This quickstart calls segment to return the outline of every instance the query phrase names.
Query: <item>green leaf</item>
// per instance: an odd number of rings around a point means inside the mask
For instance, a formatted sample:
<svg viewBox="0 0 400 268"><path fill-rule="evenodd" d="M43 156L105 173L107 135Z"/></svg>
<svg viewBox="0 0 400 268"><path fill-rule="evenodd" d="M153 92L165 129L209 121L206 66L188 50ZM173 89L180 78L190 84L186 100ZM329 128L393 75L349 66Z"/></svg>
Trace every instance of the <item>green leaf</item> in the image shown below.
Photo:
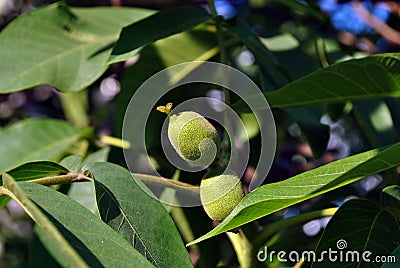
<svg viewBox="0 0 400 268"><path fill-rule="evenodd" d="M78 183L75 183L71 185L68 191L68 196L78 202L82 205L87 209L96 215L99 216L99 212L97 207L95 194L95 190L94 186L92 182L82 182Z"/></svg>
<svg viewBox="0 0 400 268"><path fill-rule="evenodd" d="M283 107L292 107L325 103L334 103L364 99L388 97L400 97L400 54L385 54L350 60L334 64L326 68L320 69L277 90L263 94L272 108ZM232 105L235 110L242 112L248 111L243 101L239 101ZM255 99L261 96L254 96Z"/></svg>
<svg viewBox="0 0 400 268"><path fill-rule="evenodd" d="M126 60L132 56L131 52L145 45L160 39L191 29L199 24L211 19L211 16L202 8L191 6L185 6L183 7L179 7L166 9L123 28L119 39L113 49L108 63L111 63Z"/></svg>
<svg viewBox="0 0 400 268"><path fill-rule="evenodd" d="M111 47L107 47L118 39L118 33L123 26L143 18L153 12L145 9L121 8L102 7L94 8L69 8L61 2L26 13L9 24L0 34L0 56L2 60L0 66L0 93L14 92L41 84L50 84L61 91L68 92L81 90L95 81L108 68L104 64L110 53Z"/></svg>
<svg viewBox="0 0 400 268"><path fill-rule="evenodd" d="M342 205L329 222L317 246L316 252L317 256L321 256L321 252L329 249L333 250L342 251L344 256L349 256L349 261L346 261L346 267L380 267L382 263L374 263L375 256L389 256L395 248L399 246L400 236L400 227L396 219L393 215L381 208L375 203L366 199L354 199L348 201ZM322 262L314 262L312 267L325 267L329 264L329 267L343 267L344 263L338 260L333 262L327 258ZM360 257L359 261L351 259L352 255L345 255L349 251L357 251ZM371 261L370 263L364 262L361 256L366 251L373 253L368 257ZM343 249L342 245L346 245Z"/></svg>
<svg viewBox="0 0 400 268"><path fill-rule="evenodd" d="M192 267L191 261L178 232L173 222L168 213L159 201L155 197L144 191L141 187L146 187L132 176L129 171L110 163L93 163L84 167L94 175L96 194L99 209L102 219L122 236L154 265L158 267Z"/></svg>
<svg viewBox="0 0 400 268"><path fill-rule="evenodd" d="M5 127L0 130L0 138L2 161L0 161L0 172L4 172L27 162L42 160L57 160L62 154L68 148L79 139L81 131L72 125L62 120L44 119L27 119Z"/></svg>
<svg viewBox="0 0 400 268"><path fill-rule="evenodd" d="M372 175L400 164L400 142L385 149L376 149L342 159L312 170L303 173L283 181L262 186L247 195L238 205L224 221L208 233L188 244L194 244L214 236L245 224L284 208L322 194L353 182L368 176Z"/></svg>
<svg viewBox="0 0 400 268"><path fill-rule="evenodd" d="M87 164L97 162L106 162L108 158L110 150L110 147L106 147L90 154L84 158L81 164L81 168Z"/></svg>
<svg viewBox="0 0 400 268"><path fill-rule="evenodd" d="M39 161L35 162L30 162L17 167L6 172L11 176L17 181L22 181L35 179L42 178L53 175L65 174L69 172L69 170L62 166L54 162L46 161ZM0 185L2 185L2 181L0 179Z"/></svg>
<svg viewBox="0 0 400 268"><path fill-rule="evenodd" d="M110 152L110 147L106 147L101 149L90 154L83 159L82 156L78 155L70 155L64 158L60 161L60 164L69 170L75 172L81 172L83 166L89 163L96 162L106 162L108 158L109 150Z"/></svg>
<svg viewBox="0 0 400 268"><path fill-rule="evenodd" d="M25 193L26 189L18 185L12 177L7 174L3 174L4 187L13 194L9 196L17 201L26 212L38 225L46 234L50 239L57 250L58 249L59 253L63 255L68 266L81 267L89 267L79 254L76 251L67 241L65 238L43 212L29 199Z"/></svg>
<svg viewBox="0 0 400 268"><path fill-rule="evenodd" d="M75 248L90 267L129 267L134 264L138 267L152 267L151 264L136 251L119 235L97 217L74 200L50 188L41 185L25 182L18 183L28 197L33 201L46 213L58 230L68 242L68 244ZM61 263L65 260L65 256L59 257L62 255L56 254L56 259ZM52 247L56 247L53 243Z"/></svg>
<svg viewBox="0 0 400 268"><path fill-rule="evenodd" d="M75 183L71 184L68 192L68 196L79 202L81 204L96 215L100 216L97 206L95 190L94 184L90 182L83 182L81 183ZM87 156L83 161L79 163L76 169L78 172L82 172L82 167L89 163L100 162L104 162L107 160L109 151L110 151L109 147L106 147L95 152Z"/></svg>
<svg viewBox="0 0 400 268"><path fill-rule="evenodd" d="M39 227L36 224L34 227L32 236L30 240L29 247L29 263L28 267L46 267L59 268L63 267L59 264L59 262L52 256L58 254L58 250L49 242L48 246L45 246L45 241L47 242L49 239Z"/></svg>
<svg viewBox="0 0 400 268"><path fill-rule="evenodd" d="M65 167L70 171L74 172L78 172L80 171L80 167L82 160L82 156L78 155L70 155L64 158L60 161L60 165L64 166Z"/></svg>
<svg viewBox="0 0 400 268"><path fill-rule="evenodd" d="M69 173L69 170L62 166L56 163L48 161L39 161L35 162L30 162L17 167L6 172L16 181L23 181L35 179L43 178L47 176L52 176ZM0 196L0 208L6 205L10 199L6 196L2 195L4 196ZM0 187L3 183L2 179L0 176Z"/></svg>

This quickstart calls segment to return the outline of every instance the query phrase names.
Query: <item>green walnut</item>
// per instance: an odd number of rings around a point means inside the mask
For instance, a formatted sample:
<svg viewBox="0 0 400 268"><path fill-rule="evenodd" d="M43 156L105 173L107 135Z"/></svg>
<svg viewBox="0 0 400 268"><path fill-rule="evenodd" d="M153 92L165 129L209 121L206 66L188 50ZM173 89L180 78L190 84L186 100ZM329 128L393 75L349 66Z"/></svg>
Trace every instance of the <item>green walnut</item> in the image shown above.
<svg viewBox="0 0 400 268"><path fill-rule="evenodd" d="M220 141L218 133L214 126L206 119L198 113L190 111L185 111L180 113L169 116L168 137L172 145L179 155L184 159L191 162L193 164L199 166L205 166L210 164L214 160L220 145Z"/></svg>
<svg viewBox="0 0 400 268"><path fill-rule="evenodd" d="M205 175L201 182L200 187L200 196L203 207L208 216L212 219L219 222L224 220L239 203L244 196L244 192L239 178L235 174L231 173L227 174L220 174L221 172L212 172ZM220 175L214 175L219 173Z"/></svg>

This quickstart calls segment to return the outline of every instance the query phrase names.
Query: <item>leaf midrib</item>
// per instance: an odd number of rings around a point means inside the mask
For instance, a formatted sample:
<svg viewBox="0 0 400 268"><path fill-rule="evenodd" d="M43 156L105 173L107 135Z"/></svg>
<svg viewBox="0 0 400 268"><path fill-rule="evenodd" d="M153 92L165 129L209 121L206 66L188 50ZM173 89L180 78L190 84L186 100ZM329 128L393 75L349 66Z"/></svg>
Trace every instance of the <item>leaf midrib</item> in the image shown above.
<svg viewBox="0 0 400 268"><path fill-rule="evenodd" d="M81 44L82 45L75 46L71 49L62 51L61 53L58 53L51 57L47 58L44 60L36 63L29 68L24 71L19 73L11 79L9 83L13 83L17 80L21 79L28 73L37 68L42 68L43 66L44 65L59 61L57 60L61 58L62 58L79 50L84 51L86 47L90 47L91 45L96 44L96 49L99 44L101 40L102 44L110 42L117 39L116 38L120 35L118 34L112 34L114 35L109 35L102 38L96 39L97 42L89 42ZM57 78L57 76L54 76L54 79L58 79ZM53 82L54 84L54 80L53 81L49 81L49 83Z"/></svg>
<svg viewBox="0 0 400 268"><path fill-rule="evenodd" d="M114 202L117 206L123 218L123 220L126 220L129 225L134 233L138 238L143 246L145 250L149 255L152 261L157 267L161 268L161 267L158 263L158 262L153 256L151 252L147 247L143 240L137 231L134 226L130 221L128 217L125 213L122 207L121 207L116 199L112 194L109 189L105 187L102 183L99 183L100 187L104 189L102 190L109 195L110 199L114 201ZM131 246L134 248L134 245Z"/></svg>

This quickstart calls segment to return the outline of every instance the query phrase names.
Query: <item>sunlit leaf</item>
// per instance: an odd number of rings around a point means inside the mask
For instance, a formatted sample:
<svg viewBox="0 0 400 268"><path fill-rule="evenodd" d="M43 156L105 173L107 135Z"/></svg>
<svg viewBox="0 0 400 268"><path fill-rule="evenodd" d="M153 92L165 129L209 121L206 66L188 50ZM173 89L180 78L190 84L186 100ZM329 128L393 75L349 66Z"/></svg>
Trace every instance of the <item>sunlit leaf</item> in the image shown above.
<svg viewBox="0 0 400 268"><path fill-rule="evenodd" d="M105 62L110 53L111 46L118 38L120 29L126 25L150 15L153 11L135 8L115 8L107 7L85 8L69 8L64 3L61 2L31 11L19 17L10 23L0 34L0 56L2 60L0 64L0 93L14 92L42 84L49 84L64 92L78 91L93 83L107 68Z"/></svg>
<svg viewBox="0 0 400 268"><path fill-rule="evenodd" d="M309 171L300 174L296 176L280 182L264 185L259 187L244 198L225 220L212 230L189 244L197 243L214 236L245 224L289 206L322 194L358 180L396 166L400 164L400 142L385 149L376 149L342 159Z"/></svg>
<svg viewBox="0 0 400 268"><path fill-rule="evenodd" d="M113 49L109 61L110 63L120 61L126 60L132 56L131 52L147 44L192 28L212 18L211 17L206 10L198 7L190 6L186 6L182 7L179 7L167 9L127 26L123 28L119 39Z"/></svg>
<svg viewBox="0 0 400 268"><path fill-rule="evenodd" d="M294 107L326 103L334 103L364 99L388 97L400 97L400 55L392 53L373 56L360 59L355 59L337 63L325 68L318 70L274 91L264 93L264 96L272 108L277 107ZM242 100L232 105L236 110L244 112L248 110ZM254 98L258 98L262 97L260 92L260 96L254 96Z"/></svg>

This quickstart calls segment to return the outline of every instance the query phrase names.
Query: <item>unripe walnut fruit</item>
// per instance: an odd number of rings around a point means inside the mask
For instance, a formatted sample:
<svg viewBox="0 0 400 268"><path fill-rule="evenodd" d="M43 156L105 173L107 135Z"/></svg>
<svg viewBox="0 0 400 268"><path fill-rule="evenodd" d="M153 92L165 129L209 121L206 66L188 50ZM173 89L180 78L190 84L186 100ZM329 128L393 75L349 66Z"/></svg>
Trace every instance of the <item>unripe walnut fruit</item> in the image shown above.
<svg viewBox="0 0 400 268"><path fill-rule="evenodd" d="M169 116L168 137L172 145L179 155L186 160L191 161L193 165L204 166L209 164L214 160L220 145L220 141L218 133L214 126L206 119L198 113L190 111L185 111Z"/></svg>
<svg viewBox="0 0 400 268"><path fill-rule="evenodd" d="M203 207L208 216L212 219L216 221L223 221L240 202L244 196L244 192L240 180L236 175L232 174L226 174L214 175L212 171L211 174L206 174L202 180L200 186L200 196Z"/></svg>

